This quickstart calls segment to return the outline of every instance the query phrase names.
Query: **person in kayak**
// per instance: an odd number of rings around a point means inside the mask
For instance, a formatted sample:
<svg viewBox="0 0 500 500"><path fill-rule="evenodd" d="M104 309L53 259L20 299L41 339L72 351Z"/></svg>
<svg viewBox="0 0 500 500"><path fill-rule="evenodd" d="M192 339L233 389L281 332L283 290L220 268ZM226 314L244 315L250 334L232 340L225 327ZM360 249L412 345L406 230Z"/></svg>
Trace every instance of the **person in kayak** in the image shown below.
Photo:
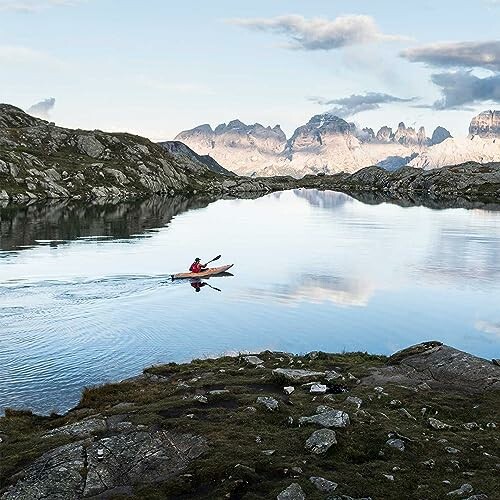
<svg viewBox="0 0 500 500"><path fill-rule="evenodd" d="M191 265L189 269L191 273L199 273L203 271L207 266L207 264L201 264L200 262L200 258L196 258L194 262Z"/></svg>
<svg viewBox="0 0 500 500"><path fill-rule="evenodd" d="M191 286L195 289L196 292L200 292L200 291L202 287L207 285L207 283L203 282L198 279L195 280L191 282Z"/></svg>

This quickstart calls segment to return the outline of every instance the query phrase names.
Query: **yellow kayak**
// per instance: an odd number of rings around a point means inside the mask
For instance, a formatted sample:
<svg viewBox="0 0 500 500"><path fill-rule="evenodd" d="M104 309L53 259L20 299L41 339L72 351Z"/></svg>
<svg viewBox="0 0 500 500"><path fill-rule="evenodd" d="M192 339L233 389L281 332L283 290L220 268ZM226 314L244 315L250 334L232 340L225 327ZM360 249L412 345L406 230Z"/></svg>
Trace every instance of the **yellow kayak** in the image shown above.
<svg viewBox="0 0 500 500"><path fill-rule="evenodd" d="M208 268L198 273L188 272L175 274L171 275L172 279L195 278L199 278L213 276L224 273L230 269L234 264L212 268Z"/></svg>

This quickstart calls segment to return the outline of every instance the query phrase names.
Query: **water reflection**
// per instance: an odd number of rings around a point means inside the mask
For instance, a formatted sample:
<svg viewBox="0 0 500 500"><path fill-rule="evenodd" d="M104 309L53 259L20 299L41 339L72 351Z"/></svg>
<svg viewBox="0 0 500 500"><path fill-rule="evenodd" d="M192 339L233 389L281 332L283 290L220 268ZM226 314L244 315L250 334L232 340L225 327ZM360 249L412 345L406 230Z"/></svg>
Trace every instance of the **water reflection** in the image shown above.
<svg viewBox="0 0 500 500"><path fill-rule="evenodd" d="M0 209L0 250L19 250L29 248L36 244L45 244L56 247L62 243L77 239L107 238L112 239L127 239L133 237L148 237L153 230L167 225L175 215L191 210L205 207L216 198L210 197L185 198L180 196L169 198L157 196L144 200L118 202L97 200L86 202L68 200L64 201L52 201L45 203L35 203L28 206L8 205Z"/></svg>
<svg viewBox="0 0 500 500"><path fill-rule="evenodd" d="M366 194L371 205L335 192L295 190L249 200L161 198L114 204L53 203L1 208L0 275L0 406L29 406L39 411L63 410L76 403L83 386L134 376L147 365L235 351L258 351L266 348L293 352L359 350L385 354L417 342L433 338L485 357L499 357L500 250L500 212L475 209L430 210L421 206L401 207ZM185 270L194 253L222 255L221 263L235 263L233 278L216 277L171 281L171 274Z"/></svg>

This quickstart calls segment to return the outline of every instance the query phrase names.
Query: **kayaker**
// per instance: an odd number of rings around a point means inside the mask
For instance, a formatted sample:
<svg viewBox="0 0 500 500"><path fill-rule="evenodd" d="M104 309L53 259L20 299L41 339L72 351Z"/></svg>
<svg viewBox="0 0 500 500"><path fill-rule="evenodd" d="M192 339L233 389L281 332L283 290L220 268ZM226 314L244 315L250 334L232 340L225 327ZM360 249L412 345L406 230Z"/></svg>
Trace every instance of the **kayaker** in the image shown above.
<svg viewBox="0 0 500 500"><path fill-rule="evenodd" d="M206 265L208 264L201 264L200 262L200 258L196 258L194 262L191 265L189 269L191 273L199 273L208 266Z"/></svg>
<svg viewBox="0 0 500 500"><path fill-rule="evenodd" d="M196 292L200 292L201 288L202 287L208 284L204 282L202 282L197 279L196 281L191 282L191 286L195 289Z"/></svg>

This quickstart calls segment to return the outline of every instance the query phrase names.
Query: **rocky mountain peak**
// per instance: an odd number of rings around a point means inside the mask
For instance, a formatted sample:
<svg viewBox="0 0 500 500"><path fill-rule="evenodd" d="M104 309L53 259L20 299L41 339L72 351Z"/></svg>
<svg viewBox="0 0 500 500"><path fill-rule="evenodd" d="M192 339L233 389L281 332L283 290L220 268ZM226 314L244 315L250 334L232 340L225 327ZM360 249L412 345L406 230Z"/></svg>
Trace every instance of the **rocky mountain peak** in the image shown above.
<svg viewBox="0 0 500 500"><path fill-rule="evenodd" d="M443 127L439 126L434 130L434 131L431 138L431 145L435 145L439 144L445 140L452 137L449 131Z"/></svg>
<svg viewBox="0 0 500 500"><path fill-rule="evenodd" d="M496 110L495 111L489 110L481 112L481 113L473 118L470 125L469 130L470 135L477 135L484 138L492 138L500 137L500 111Z"/></svg>

